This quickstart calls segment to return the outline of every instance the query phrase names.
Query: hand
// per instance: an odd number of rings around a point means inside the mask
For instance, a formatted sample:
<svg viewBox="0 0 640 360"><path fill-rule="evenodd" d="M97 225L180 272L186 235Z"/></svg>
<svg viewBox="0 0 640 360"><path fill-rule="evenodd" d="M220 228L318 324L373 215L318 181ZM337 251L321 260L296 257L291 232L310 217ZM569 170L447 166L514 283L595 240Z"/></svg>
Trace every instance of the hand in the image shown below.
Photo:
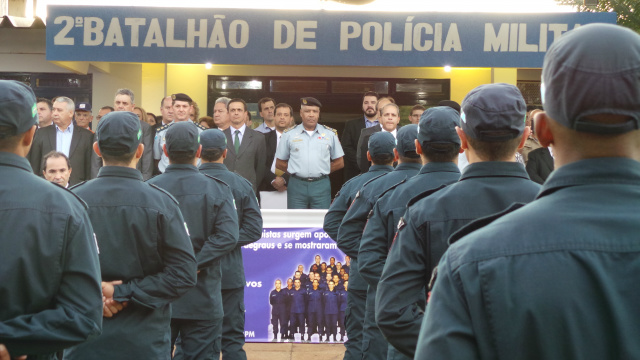
<svg viewBox="0 0 640 360"><path fill-rule="evenodd" d="M280 192L282 192L286 190L287 189L286 184L286 183L283 177L278 176L271 183L276 190Z"/></svg>
<svg viewBox="0 0 640 360"><path fill-rule="evenodd" d="M113 297L115 290L115 285L119 285L123 283L120 279L116 281L108 282L102 282L101 284L103 296L103 316L108 318L112 317L116 314L124 309L128 304L128 302L119 302L114 300Z"/></svg>
<svg viewBox="0 0 640 360"><path fill-rule="evenodd" d="M10 354L9 353L6 347L2 344L0 344L0 360L11 360ZM13 359L18 360L26 360L28 356L24 355Z"/></svg>

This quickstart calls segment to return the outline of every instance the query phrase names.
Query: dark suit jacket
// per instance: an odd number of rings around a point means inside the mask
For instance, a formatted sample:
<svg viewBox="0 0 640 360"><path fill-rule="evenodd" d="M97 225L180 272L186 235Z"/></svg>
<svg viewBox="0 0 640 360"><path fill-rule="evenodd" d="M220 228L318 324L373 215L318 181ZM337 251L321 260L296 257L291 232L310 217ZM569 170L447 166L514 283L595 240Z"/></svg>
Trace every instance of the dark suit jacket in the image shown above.
<svg viewBox="0 0 640 360"><path fill-rule="evenodd" d="M70 163L72 170L69 182L69 186L91 179L91 162L93 151L94 134L88 130L74 125L70 147L69 156ZM56 150L56 128L54 124L37 130L28 157L34 172L39 176L43 176L43 167L42 161L44 157L48 152Z"/></svg>
<svg viewBox="0 0 640 360"><path fill-rule="evenodd" d="M142 141L144 148L143 154L136 167L142 174L145 181L151 178L153 173L154 167L153 153L152 149L154 144L155 130L147 123L141 120L140 119L141 128L143 132ZM96 178L99 170L103 166L102 159L97 156L93 156L91 167L91 179Z"/></svg>
<svg viewBox="0 0 640 360"><path fill-rule="evenodd" d="M379 123L377 125L367 128L362 129L359 139L357 147L357 165L360 173L366 173L371 165L367 158L368 145L369 137L376 132L381 132L381 127Z"/></svg>
<svg viewBox="0 0 640 360"><path fill-rule="evenodd" d="M344 182L356 176L360 173L357 159L358 143L362 129L366 127L364 116L347 121L344 128L341 140L341 145L345 154L344 157Z"/></svg>
<svg viewBox="0 0 640 360"><path fill-rule="evenodd" d="M263 134L251 129L247 127L241 142L238 153L236 155L232 135L232 131L236 131L232 126L224 130L227 140L227 147L228 151L224 163L230 171L234 172L242 176L250 182L251 182L254 192L257 192L258 185L262 183L265 174L266 150L265 138Z"/></svg>
<svg viewBox="0 0 640 360"><path fill-rule="evenodd" d="M273 162L277 148L277 131L271 131L264 134L266 146L266 150L265 173L264 178L259 190L262 191L278 191L270 183L276 178L275 174L271 172L271 166ZM283 177L288 184L289 178L289 174L285 173Z"/></svg>
<svg viewBox="0 0 640 360"><path fill-rule="evenodd" d="M554 160L549 151L548 148L542 147L529 152L528 157L528 161L526 167L527 172L532 180L542 185L549 175L554 169Z"/></svg>

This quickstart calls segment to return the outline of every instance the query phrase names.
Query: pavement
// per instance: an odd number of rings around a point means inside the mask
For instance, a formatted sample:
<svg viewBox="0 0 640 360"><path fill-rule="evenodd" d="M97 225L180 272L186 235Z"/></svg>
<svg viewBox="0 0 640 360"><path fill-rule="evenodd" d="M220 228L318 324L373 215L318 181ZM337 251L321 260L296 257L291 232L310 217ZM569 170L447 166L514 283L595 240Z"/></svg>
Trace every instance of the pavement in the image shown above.
<svg viewBox="0 0 640 360"><path fill-rule="evenodd" d="M342 360L344 356L345 348L342 343L329 344L287 343L250 343L246 342L244 346L248 360L338 360Z"/></svg>

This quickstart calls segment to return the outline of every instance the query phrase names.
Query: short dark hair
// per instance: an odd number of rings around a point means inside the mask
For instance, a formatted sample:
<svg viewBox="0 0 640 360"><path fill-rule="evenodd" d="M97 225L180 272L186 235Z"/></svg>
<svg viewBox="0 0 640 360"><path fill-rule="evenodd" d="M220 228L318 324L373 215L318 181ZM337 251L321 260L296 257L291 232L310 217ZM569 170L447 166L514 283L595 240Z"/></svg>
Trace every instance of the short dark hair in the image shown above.
<svg viewBox="0 0 640 360"><path fill-rule="evenodd" d="M421 161L420 155L418 154L414 151L408 151L403 154L399 155L400 160L404 163L420 163Z"/></svg>
<svg viewBox="0 0 640 360"><path fill-rule="evenodd" d="M104 106L99 109L101 110L108 109L112 112L116 110L111 106L107 105L108 106Z"/></svg>
<svg viewBox="0 0 640 360"><path fill-rule="evenodd" d="M42 161L41 168L46 171L46 166L48 159L53 158L59 158L61 157L65 159L68 169L71 169L69 158L63 153L54 150L49 152L44 156Z"/></svg>
<svg viewBox="0 0 640 360"><path fill-rule="evenodd" d="M40 103L43 102L47 104L49 108L49 110L52 110L52 103L50 99L40 97L39 99L38 97L36 103Z"/></svg>
<svg viewBox="0 0 640 360"><path fill-rule="evenodd" d="M387 164L393 161L395 156L392 154L378 154L371 157L373 165L382 165Z"/></svg>
<svg viewBox="0 0 640 360"><path fill-rule="evenodd" d="M284 103L280 103L275 106L274 115L277 110L277 109L282 108L288 108L290 111L290 116L293 116L293 111L292 107L288 104Z"/></svg>
<svg viewBox="0 0 640 360"><path fill-rule="evenodd" d="M460 145L452 143L443 144L437 143L435 144L421 144L423 154L429 162L450 162L459 156Z"/></svg>
<svg viewBox="0 0 640 360"><path fill-rule="evenodd" d="M229 110L229 107L231 103L238 102L242 103L244 108L244 111L247 111L247 107L246 102L242 99L238 98L234 98L229 101L227 105L227 110Z"/></svg>
<svg viewBox="0 0 640 360"><path fill-rule="evenodd" d="M195 153L191 151L178 151L170 152L172 151L167 151L168 153L168 157L170 161L171 164L191 164L195 158L196 153Z"/></svg>
<svg viewBox="0 0 640 360"><path fill-rule="evenodd" d="M494 142L480 141L474 138L466 137L469 144L482 160L487 161L500 161L510 156L514 156L518 146L521 141L521 136L510 140L498 142Z"/></svg>
<svg viewBox="0 0 640 360"><path fill-rule="evenodd" d="M103 161L104 161L105 165L110 166L128 166L131 162L136 152L134 152L127 154L123 154L113 155L109 154L101 153Z"/></svg>
<svg viewBox="0 0 640 360"><path fill-rule="evenodd" d="M259 111L261 112L262 110L262 105L270 101L276 104L275 100L271 98L267 97L262 97L258 102Z"/></svg>
<svg viewBox="0 0 640 360"><path fill-rule="evenodd" d="M411 108L410 114L411 114L416 110L423 110L423 111L427 109L423 106L419 104L415 105Z"/></svg>
<svg viewBox="0 0 640 360"><path fill-rule="evenodd" d="M9 151L14 150L17 146L20 140L20 134L16 134L16 128L7 126L0 126L0 150L5 151Z"/></svg>
<svg viewBox="0 0 640 360"><path fill-rule="evenodd" d="M221 158L223 153L225 149L213 148L206 148L208 149L203 149L201 152L201 159L208 162L212 162L217 161Z"/></svg>
<svg viewBox="0 0 640 360"><path fill-rule="evenodd" d="M373 91L368 91L363 94L362 101L364 101L364 98L368 96L374 96L378 101L379 95L377 92Z"/></svg>

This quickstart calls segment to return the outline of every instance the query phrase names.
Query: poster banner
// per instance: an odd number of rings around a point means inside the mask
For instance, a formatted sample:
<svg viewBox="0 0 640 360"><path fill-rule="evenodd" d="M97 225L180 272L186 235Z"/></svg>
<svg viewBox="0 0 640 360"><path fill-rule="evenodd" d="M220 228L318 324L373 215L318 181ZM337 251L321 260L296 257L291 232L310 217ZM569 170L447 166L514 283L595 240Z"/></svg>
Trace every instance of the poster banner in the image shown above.
<svg viewBox="0 0 640 360"><path fill-rule="evenodd" d="M262 238L257 242L248 245L242 248L245 270L246 283L245 294L245 337L247 342L265 342L273 340L273 334L271 322L271 306L269 302L270 292L275 289L274 283L278 279L282 281L282 289L286 287L288 278L294 279L294 274L301 264L304 275L308 275L310 268L315 262L316 256L320 256L320 263L324 263L328 266L333 260L335 264L345 265L345 255L337 247L335 242L319 227L278 227L264 228ZM311 340L317 341L315 337Z"/></svg>
<svg viewBox="0 0 640 360"><path fill-rule="evenodd" d="M184 8L49 5L46 32L46 59L52 61L146 62L157 63L275 65L336 65L349 66L456 67L542 67L543 56L551 43L565 32L585 24L597 22L616 23L616 13L501 13L377 12L244 9Z"/></svg>

